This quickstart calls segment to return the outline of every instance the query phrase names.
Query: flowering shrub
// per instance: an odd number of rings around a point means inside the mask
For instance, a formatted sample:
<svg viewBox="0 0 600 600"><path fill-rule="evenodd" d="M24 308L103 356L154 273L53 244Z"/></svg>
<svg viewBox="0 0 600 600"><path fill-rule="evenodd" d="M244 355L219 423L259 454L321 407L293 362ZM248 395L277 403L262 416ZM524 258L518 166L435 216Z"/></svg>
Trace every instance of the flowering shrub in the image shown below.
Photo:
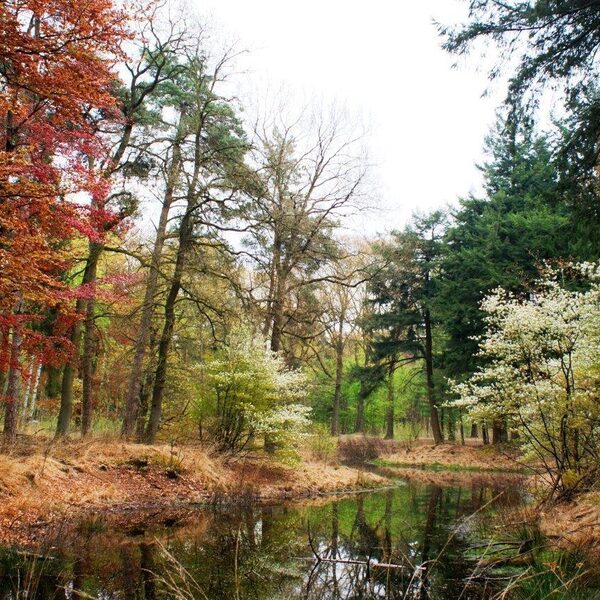
<svg viewBox="0 0 600 600"><path fill-rule="evenodd" d="M201 429L206 428L220 451L237 452L244 449L253 438L263 436L269 449L275 451L293 450L310 423L309 415L310 409L302 404L307 394L307 382L302 372L287 368L282 358L270 350L265 340L243 328L232 333L227 345L218 358L206 364L202 379L202 395L195 409Z"/></svg>
<svg viewBox="0 0 600 600"><path fill-rule="evenodd" d="M452 385L459 398L453 404L468 409L473 417L507 421L508 427L518 432L525 448L542 462L553 483L553 491L570 492L582 485L589 484L595 475L599 459L600 393L600 270L595 265L584 264L571 267L588 283L586 291L572 291L559 284L557 272L550 271L539 284L537 292L524 301L498 289L483 301L482 308L486 314L487 329L480 341L480 353L486 364L465 383Z"/></svg>
<svg viewBox="0 0 600 600"><path fill-rule="evenodd" d="M248 411L248 421L255 434L263 436L269 451L277 453L279 458L288 463L295 463L298 457L297 447L300 440L307 435L307 431L311 423L310 416L311 408L300 404L291 404L272 408L260 414L253 414Z"/></svg>

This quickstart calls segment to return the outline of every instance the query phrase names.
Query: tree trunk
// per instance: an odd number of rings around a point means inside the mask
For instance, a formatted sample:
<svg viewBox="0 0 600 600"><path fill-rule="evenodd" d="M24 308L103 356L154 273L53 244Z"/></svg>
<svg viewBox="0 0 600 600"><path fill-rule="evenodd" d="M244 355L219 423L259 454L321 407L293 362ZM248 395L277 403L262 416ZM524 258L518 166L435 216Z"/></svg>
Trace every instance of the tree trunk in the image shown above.
<svg viewBox="0 0 600 600"><path fill-rule="evenodd" d="M279 352L281 348L281 343L283 323L283 300L277 297L273 302L273 310L271 340L270 348L272 352Z"/></svg>
<svg viewBox="0 0 600 600"><path fill-rule="evenodd" d="M448 441L456 441L456 427L455 416L454 412L451 408L448 412Z"/></svg>
<svg viewBox="0 0 600 600"><path fill-rule="evenodd" d="M83 382L81 434L86 437L91 427L93 412L93 390L94 360L96 345L95 318L95 292L87 299L84 326L84 334L82 360L82 374ZM89 248L88 265L86 269L88 272L89 283L94 283L97 278L97 269L100 257L104 249L104 245L94 242L90 242Z"/></svg>
<svg viewBox="0 0 600 600"><path fill-rule="evenodd" d="M478 438L478 427L476 422L472 422L470 436L470 438Z"/></svg>
<svg viewBox="0 0 600 600"><path fill-rule="evenodd" d="M126 437L131 437L135 428L139 409L140 393L145 353L154 310L154 299L158 285L158 281L162 252L166 236L169 212L173 201L181 166L181 152L180 148L182 131L181 117L178 133L173 149L173 155L171 163L152 254L150 268L142 306L142 311L128 385L122 429L122 434Z"/></svg>
<svg viewBox="0 0 600 600"><path fill-rule="evenodd" d="M72 326L71 336L70 340L74 349L73 356L69 362L64 365L61 387L61 399L59 412L55 434L56 438L68 435L73 408L73 385L76 373L76 364L79 358L79 349L81 340L82 328L82 324L79 320ZM76 314L80 315L83 311L85 304L84 298L78 298L76 304ZM86 263L86 268L84 273L83 282L88 283L87 279L88 267Z"/></svg>
<svg viewBox="0 0 600 600"><path fill-rule="evenodd" d="M390 365L387 383L387 399L386 422L386 430L385 439L394 440L394 381L395 364Z"/></svg>
<svg viewBox="0 0 600 600"><path fill-rule="evenodd" d="M492 428L492 444L496 445L504 442L504 426L502 422L494 420Z"/></svg>
<svg viewBox="0 0 600 600"><path fill-rule="evenodd" d="M340 404L343 369L343 354L344 350L343 337L343 330L345 318L344 311L341 312L338 329L338 334L335 345L336 357L335 386L334 392L332 416L331 429L331 434L334 436L338 436L340 432Z"/></svg>
<svg viewBox="0 0 600 600"><path fill-rule="evenodd" d="M33 385L34 372L35 364L35 358L30 363L28 372L27 372L25 392L24 392L22 404L23 420L26 414L29 402L29 399Z"/></svg>
<svg viewBox="0 0 600 600"><path fill-rule="evenodd" d="M435 402L433 372L433 351L432 326L430 313L427 308L424 315L425 323L425 357L426 375L427 395L430 408L430 412L431 426L435 444L439 444L443 442L443 436L439 420L438 411Z"/></svg>
<svg viewBox="0 0 600 600"><path fill-rule="evenodd" d="M271 331L270 345L272 352L279 352L281 345L282 332L284 315L284 302L286 279L282 264L282 243L277 229L274 236L273 245L272 264L270 274L270 284L268 300L268 307L270 307L265 324L265 329Z"/></svg>
<svg viewBox="0 0 600 600"><path fill-rule="evenodd" d="M355 433L364 433L365 429L365 418L364 414L365 406L366 392L366 388L364 383L361 377L357 399L357 409L355 427Z"/></svg>
<svg viewBox="0 0 600 600"><path fill-rule="evenodd" d="M481 427L482 433L482 438L484 446L489 444L488 428L484 420Z"/></svg>
<svg viewBox="0 0 600 600"><path fill-rule="evenodd" d="M3 432L5 445L12 445L16 440L21 377L19 361L22 341L22 336L18 326L13 329L10 359L10 367L8 377L7 393L5 399L5 407L4 428Z"/></svg>
<svg viewBox="0 0 600 600"><path fill-rule="evenodd" d="M166 378L168 356L175 322L175 303L180 290L183 273L188 251L191 244L193 231L192 205L189 204L180 226L179 243L175 267L164 310L164 325L158 348L157 366L155 374L150 415L145 434L145 442L154 443L159 426L162 412L162 402Z"/></svg>
<svg viewBox="0 0 600 600"><path fill-rule="evenodd" d="M32 420L35 416L35 414L40 386L40 382L42 369L42 362L38 359L37 369L36 369L33 387L27 414L26 416L26 420Z"/></svg>

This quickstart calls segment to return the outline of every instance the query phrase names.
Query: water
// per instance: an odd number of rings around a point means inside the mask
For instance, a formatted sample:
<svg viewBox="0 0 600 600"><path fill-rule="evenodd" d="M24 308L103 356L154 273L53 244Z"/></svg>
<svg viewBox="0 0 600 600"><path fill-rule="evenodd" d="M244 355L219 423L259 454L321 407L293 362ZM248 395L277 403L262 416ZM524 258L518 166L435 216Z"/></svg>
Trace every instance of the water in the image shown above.
<svg viewBox="0 0 600 600"><path fill-rule="evenodd" d="M522 506L524 498L518 478L473 476L469 481L457 484L395 482L394 488L339 498L328 498L300 505L257 506L251 503L236 508L228 507L91 517L73 527L66 524L53 539L45 540L38 557L3 551L0 564L0 598L82 598L142 600L189 598L252 600L300 598L311 599L407 598L436 600L490 598L494 587L478 580L467 582L473 570L473 546L486 538L477 523L481 515ZM384 562L394 567L376 566Z"/></svg>

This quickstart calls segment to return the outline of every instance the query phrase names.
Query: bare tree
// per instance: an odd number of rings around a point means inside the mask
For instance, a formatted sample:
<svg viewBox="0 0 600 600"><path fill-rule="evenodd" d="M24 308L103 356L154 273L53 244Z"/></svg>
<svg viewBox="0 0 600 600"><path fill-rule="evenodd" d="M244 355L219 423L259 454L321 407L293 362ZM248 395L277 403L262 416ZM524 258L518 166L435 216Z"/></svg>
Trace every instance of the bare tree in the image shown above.
<svg viewBox="0 0 600 600"><path fill-rule="evenodd" d="M254 126L254 149L252 159L257 171L255 193L243 216L251 229L245 240L245 250L252 266L250 293L254 304L260 307L264 335L269 337L272 351L282 351L285 337L292 337L300 318L302 294L306 288L327 278L326 265L344 256L345 251L334 235L341 218L357 210L363 203L363 185L367 167L359 136L345 128L341 118L333 113L327 117L321 112L304 112L294 120L279 116L271 120L257 121Z"/></svg>
<svg viewBox="0 0 600 600"><path fill-rule="evenodd" d="M360 343L355 337L359 329L359 324L364 302L368 272L369 256L356 248L352 253L330 265L328 270L330 278L320 283L317 295L321 312L318 322L323 334L311 346L316 361L327 377L331 379L334 385L332 402L331 433L335 436L340 434L340 418L341 396L344 368L344 361L352 341ZM324 353L333 355L333 370L328 365ZM346 248L351 249L351 243L345 242Z"/></svg>

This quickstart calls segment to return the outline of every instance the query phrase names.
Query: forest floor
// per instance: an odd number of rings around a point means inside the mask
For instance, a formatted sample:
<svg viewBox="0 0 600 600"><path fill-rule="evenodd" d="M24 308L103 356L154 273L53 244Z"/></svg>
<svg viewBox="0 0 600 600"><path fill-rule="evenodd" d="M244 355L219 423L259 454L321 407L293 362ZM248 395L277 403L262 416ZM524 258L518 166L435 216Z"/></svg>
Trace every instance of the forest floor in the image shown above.
<svg viewBox="0 0 600 600"><path fill-rule="evenodd" d="M380 456L379 462L385 466L404 467L422 467L432 469L466 471L492 471L521 472L527 470L527 465L521 462L519 454L514 448L502 446L485 445L473 442L463 445L459 443L447 443L436 445L430 440L418 440L420 441L402 446L395 442L390 446L389 450Z"/></svg>
<svg viewBox="0 0 600 600"><path fill-rule="evenodd" d="M379 487L389 484L389 480L365 470L317 461L305 456L300 463L292 467L283 466L259 455L248 455L232 460L212 456L197 446L174 447L127 444L117 440L97 440L54 443L31 437L22 440L10 454L0 455L0 543L24 545L43 539L45 533L57 523L81 514L126 511L130 513L150 508L173 508L201 504L248 501L266 502L294 498L312 497Z"/></svg>

